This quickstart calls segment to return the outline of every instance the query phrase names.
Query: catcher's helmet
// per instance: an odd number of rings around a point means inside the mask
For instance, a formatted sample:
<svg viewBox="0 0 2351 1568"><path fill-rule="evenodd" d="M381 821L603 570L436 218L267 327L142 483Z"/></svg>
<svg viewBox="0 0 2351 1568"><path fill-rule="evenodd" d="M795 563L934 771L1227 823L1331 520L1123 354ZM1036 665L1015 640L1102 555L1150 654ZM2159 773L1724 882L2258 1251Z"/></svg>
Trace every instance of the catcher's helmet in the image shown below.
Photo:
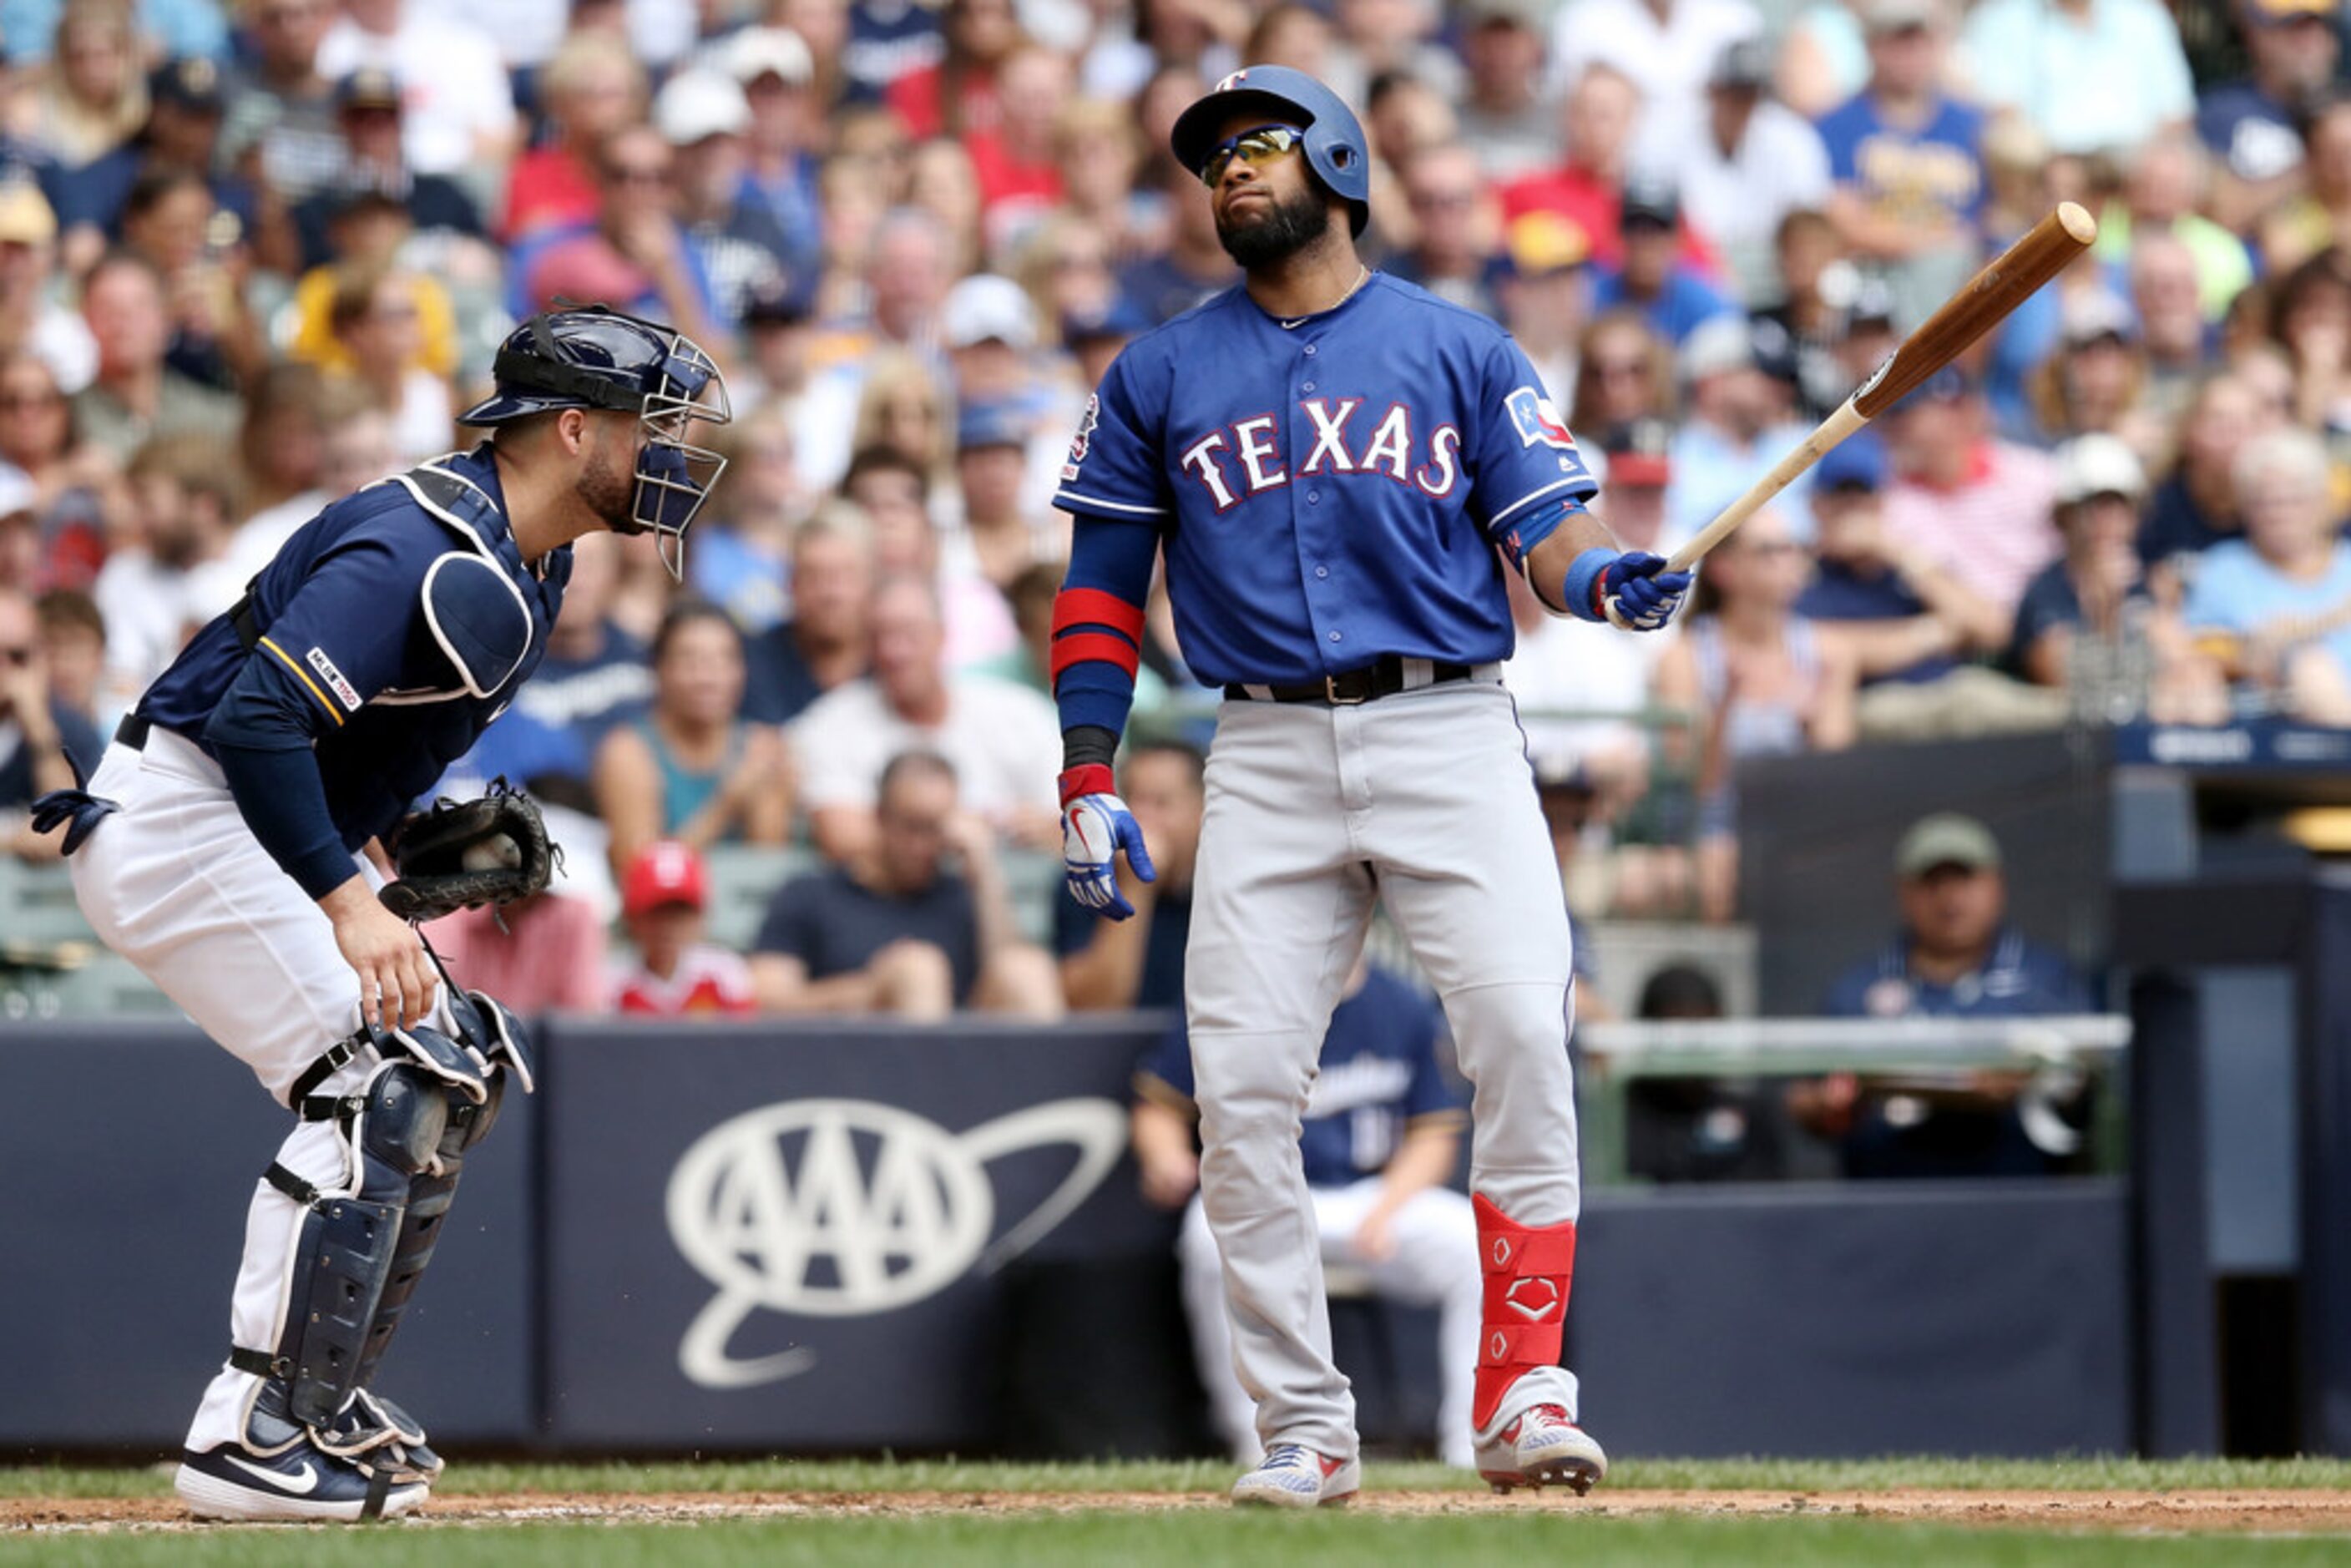
<svg viewBox="0 0 2351 1568"><path fill-rule="evenodd" d="M1173 127L1170 140L1173 152L1184 167L1197 174L1218 140L1219 130L1237 112L1261 111L1270 120L1294 124L1304 132L1304 150L1310 168L1324 186L1351 204L1351 232L1360 236L1367 224L1371 166L1366 140L1356 116L1335 92L1308 74L1280 66L1259 66L1234 72L1183 111Z"/></svg>
<svg viewBox="0 0 2351 1568"><path fill-rule="evenodd" d="M581 408L635 413L646 429L635 469L636 486L629 517L612 524L615 532L658 534L663 559L674 577L682 577L684 532L726 461L719 454L686 443L693 420L725 423L731 417L723 380L708 353L674 329L596 304L542 312L517 327L501 344L493 363L494 395L465 412L459 423L488 427L560 409Z"/></svg>

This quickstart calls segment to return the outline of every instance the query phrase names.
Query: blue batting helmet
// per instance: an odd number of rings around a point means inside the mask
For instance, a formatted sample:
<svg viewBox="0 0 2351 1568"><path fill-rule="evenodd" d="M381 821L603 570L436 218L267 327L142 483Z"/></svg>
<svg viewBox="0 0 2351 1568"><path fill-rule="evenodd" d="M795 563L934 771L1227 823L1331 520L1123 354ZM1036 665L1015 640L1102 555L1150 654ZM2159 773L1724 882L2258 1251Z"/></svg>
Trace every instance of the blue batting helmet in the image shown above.
<svg viewBox="0 0 2351 1568"><path fill-rule="evenodd" d="M1269 120L1293 124L1304 131L1304 151L1310 168L1323 185L1351 204L1351 231L1360 236L1367 223L1371 162L1364 133L1354 113L1332 89L1303 72L1279 66L1259 66L1234 72L1181 113L1171 132L1171 148L1182 165L1197 175L1218 140L1218 131L1237 112L1263 112Z"/></svg>

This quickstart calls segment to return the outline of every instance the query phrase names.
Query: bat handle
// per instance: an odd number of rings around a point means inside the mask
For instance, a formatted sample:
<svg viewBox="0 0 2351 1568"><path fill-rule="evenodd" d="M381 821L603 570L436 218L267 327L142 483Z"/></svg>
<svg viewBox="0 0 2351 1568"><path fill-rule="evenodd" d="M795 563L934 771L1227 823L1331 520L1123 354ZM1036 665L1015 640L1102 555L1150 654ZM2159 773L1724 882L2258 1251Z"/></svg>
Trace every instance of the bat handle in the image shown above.
<svg viewBox="0 0 2351 1568"><path fill-rule="evenodd" d="M1757 511L1775 498L1824 455L1869 422L1849 398L1771 469L1669 558L1665 571L1687 570Z"/></svg>

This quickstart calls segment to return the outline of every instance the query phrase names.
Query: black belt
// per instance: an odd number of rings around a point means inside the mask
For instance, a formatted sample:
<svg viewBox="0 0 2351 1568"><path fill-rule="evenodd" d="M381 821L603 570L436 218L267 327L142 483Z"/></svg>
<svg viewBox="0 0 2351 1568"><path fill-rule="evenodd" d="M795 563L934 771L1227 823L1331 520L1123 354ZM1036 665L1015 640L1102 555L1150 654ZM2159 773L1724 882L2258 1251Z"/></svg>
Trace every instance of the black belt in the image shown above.
<svg viewBox="0 0 2351 1568"><path fill-rule="evenodd" d="M143 751L152 727L151 722L140 714L132 713L124 716L118 724L113 737L115 742L135 751Z"/></svg>
<svg viewBox="0 0 2351 1568"><path fill-rule="evenodd" d="M1405 659L1398 655L1384 655L1371 665L1325 677L1321 683L1297 685L1261 685L1253 693L1247 685L1233 684L1224 686L1225 697L1238 700L1269 700L1284 703L1314 703L1335 706L1357 705L1406 690ZM1474 666L1439 662L1431 664L1431 676L1426 685L1469 680L1475 673Z"/></svg>

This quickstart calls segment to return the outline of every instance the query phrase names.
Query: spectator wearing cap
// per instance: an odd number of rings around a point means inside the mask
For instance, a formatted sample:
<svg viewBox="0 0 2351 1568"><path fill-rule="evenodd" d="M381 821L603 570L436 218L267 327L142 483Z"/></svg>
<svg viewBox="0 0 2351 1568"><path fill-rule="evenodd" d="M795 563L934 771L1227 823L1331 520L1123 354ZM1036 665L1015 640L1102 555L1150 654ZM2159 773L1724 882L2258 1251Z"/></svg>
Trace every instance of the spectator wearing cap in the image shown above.
<svg viewBox="0 0 2351 1568"><path fill-rule="evenodd" d="M824 210L819 184L825 100L817 89L813 56L802 35L786 26L752 26L740 29L718 49L717 62L740 88L750 113L745 135L744 198L765 209L785 238L780 256L789 276L809 287L821 265Z"/></svg>
<svg viewBox="0 0 2351 1568"><path fill-rule="evenodd" d="M1459 46L1466 69L1466 86L1457 111L1462 141L1476 151L1485 180L1492 183L1534 172L1553 160L1556 143L1556 94L1545 81L1546 41L1542 31L1551 9L1544 0L1478 0L1462 10Z"/></svg>
<svg viewBox="0 0 2351 1568"><path fill-rule="evenodd" d="M2040 130L2060 154L2115 153L2137 147L2164 131L2187 127L2197 110L2194 89L2177 20L2160 0L1986 0L1970 13L1961 35L1967 74L1978 99L1991 110L2019 113ZM2080 91L2079 83L2098 82L2097 91Z"/></svg>
<svg viewBox="0 0 2351 1568"><path fill-rule="evenodd" d="M716 322L730 329L740 322L752 293L785 284L784 256L791 243L768 205L754 197L746 185L746 135L752 121L747 98L731 75L695 68L674 76L653 100L654 125L672 150L678 214L702 275L707 280Z"/></svg>
<svg viewBox="0 0 2351 1568"><path fill-rule="evenodd" d="M1558 79L1573 84L1593 65L1605 65L1624 73L1638 89L1641 99L1640 135L1645 147L1667 148L1699 133L1705 118L1704 87L1710 68L1727 43L1764 32L1763 16L1750 0L1570 0L1553 15L1551 52Z"/></svg>
<svg viewBox="0 0 2351 1568"><path fill-rule="evenodd" d="M1402 164L1400 182L1411 216L1411 245L1384 263L1384 270L1463 308L1492 318L1499 309L1492 284L1499 267L1499 214L1489 195L1475 151L1465 141L1449 141L1416 151Z"/></svg>
<svg viewBox="0 0 2351 1568"><path fill-rule="evenodd" d="M611 1009L622 1015L675 1019L743 1016L757 1011L757 997L748 965L737 954L706 941L707 872L702 856L689 845L663 840L644 848L627 868L622 882L622 917L634 953L616 967L611 981Z"/></svg>
<svg viewBox="0 0 2351 1568"><path fill-rule="evenodd" d="M875 580L872 538L865 516L852 502L836 501L820 507L792 532L789 580L789 613L785 620L745 639L747 678L742 707L745 718L759 724L788 725L821 695L869 674L872 640L869 617Z"/></svg>
<svg viewBox="0 0 2351 1568"><path fill-rule="evenodd" d="M31 831L24 811L38 795L70 787L92 770L102 745L92 727L57 700L40 639L34 599L17 587L0 587L0 841L11 854L25 860L55 861L62 852L50 840Z"/></svg>
<svg viewBox="0 0 2351 1568"><path fill-rule="evenodd" d="M57 385L69 395L86 386L96 370L97 347L82 317L56 301L50 284L56 270L57 224L47 201L35 183L20 179L0 181L0 355L21 351L37 356L49 370Z"/></svg>
<svg viewBox="0 0 2351 1568"><path fill-rule="evenodd" d="M1750 314L1752 326L1759 334L1776 329L1792 366L1799 418L1816 423L1843 402L1856 382L1848 376L1838 350L1847 329L1847 315L1823 287L1842 256L1842 245L1834 226L1823 211L1799 207L1782 217L1772 238L1773 276L1765 304ZM1853 282L1850 268L1838 268L1834 275L1841 290Z"/></svg>
<svg viewBox="0 0 2351 1568"><path fill-rule="evenodd" d="M1622 199L1632 159L1634 129L1641 94L1632 77L1614 64L1597 60L1572 80L1561 110L1562 140L1567 152L1563 162L1510 181L1499 192L1506 222L1537 210L1555 213L1580 227L1587 237L1596 267L1618 267L1624 260ZM1714 256L1702 236L1684 224L1680 228L1682 258L1708 273L1714 269Z"/></svg>
<svg viewBox="0 0 2351 1568"><path fill-rule="evenodd" d="M1792 389L1787 381L1767 371L1757 355L1753 331L1745 316L1734 313L1716 316L1692 332L1680 355L1680 374L1687 391L1687 415L1674 442L1674 481L1667 498L1667 537L1676 546L1694 534L1803 439L1805 432L1792 418ZM1813 479L1809 472L1794 480L1779 499L1802 531L1805 524L1804 504Z"/></svg>
<svg viewBox="0 0 2351 1568"><path fill-rule="evenodd" d="M2208 87L2200 95L2196 121L2198 135L2218 161L2211 209L2216 220L2233 231L2245 232L2259 216L2296 191L2304 160L2300 121L2335 80L2341 57L2340 0L2237 0L2231 8L2248 56L2248 75Z"/></svg>
<svg viewBox="0 0 2351 1568"><path fill-rule="evenodd" d="M1133 339L1150 329L1151 323L1143 313L1122 295L1114 295L1103 305L1065 314L1061 323L1061 342L1075 362L1078 386L1097 386L1115 358Z"/></svg>
<svg viewBox="0 0 2351 1568"><path fill-rule="evenodd" d="M442 173L416 170L408 163L408 144L403 132L404 90L401 80L381 66L366 66L340 78L335 88L336 122L344 144L343 164L331 183L296 206L293 214L305 267L322 266L338 253L331 229L364 196L390 197L407 215L408 233L478 237L484 234L479 206L465 187Z"/></svg>
<svg viewBox="0 0 2351 1568"><path fill-rule="evenodd" d="M1855 964L1831 987L1823 1009L1827 1016L1848 1018L2022 1018L2086 1013L2095 1008L2089 986L2063 955L2029 941L2009 921L2001 846L1989 829L1973 818L1944 812L1920 819L1905 832L1895 852L1894 869L1899 930L1881 951ZM1844 1074L1791 1088L1790 1108L1811 1130L1837 1141L1844 1174L1851 1177L2031 1176L2051 1173L2079 1143L2078 1123L2038 1094L2022 1097L2015 1075L1981 1072L1961 1091L1943 1083L1929 1100L1898 1082Z"/></svg>
<svg viewBox="0 0 2351 1568"><path fill-rule="evenodd" d="M2208 644L2248 705L2273 704L2305 722L2338 726L2351 724L2351 543L2345 542L2325 449L2316 435L2290 425L2256 436L2241 448L2232 469L2245 524L2243 538L2219 542L2205 551L2189 582L2181 615L2192 632Z"/></svg>
<svg viewBox="0 0 2351 1568"><path fill-rule="evenodd" d="M547 308L559 298L604 301L666 322L695 341L725 351L713 319L716 292L680 218L681 200L675 159L670 142L652 125L636 125L612 132L599 148L596 167L602 208L592 226L548 233L515 255L515 277L523 287L513 305L518 316Z"/></svg>
<svg viewBox="0 0 2351 1568"><path fill-rule="evenodd" d="M2147 490L2144 471L2131 448L2109 434L2082 435L2060 447L2053 520L2064 542L2064 555L2032 580L2020 603L2006 656L2009 666L2038 685L2066 687L2075 649L2086 638L2115 645L2126 636L2126 606L2137 605L2142 616L2152 607L2143 564L2135 547Z"/></svg>
<svg viewBox="0 0 2351 1568"><path fill-rule="evenodd" d="M1706 272L1682 255L1680 200L1669 176L1637 172L1625 182L1621 209L1622 261L1616 266L1601 265L1594 268L1593 304L1598 310L1625 305L1643 311L1654 329L1669 343L1680 346L1703 321L1738 312L1737 304L1712 283Z"/></svg>
<svg viewBox="0 0 2351 1568"><path fill-rule="evenodd" d="M2273 424L2262 399L2241 378L2226 373L2210 376L2199 386L2180 423L2178 462L2149 497L2137 547L2142 560L2152 566L2168 564L2176 574L2183 562L2220 541L2241 537L2243 526L2233 475L2236 457L2247 442Z"/></svg>
<svg viewBox="0 0 2351 1568"><path fill-rule="evenodd" d="M1720 252L1731 280L1750 305L1771 299L1775 242L1780 226L1790 212L1821 208L1830 197L1832 184L1825 146L1811 122L1768 95L1772 56L1761 37L1744 37L1723 47L1708 78L1707 114L1700 132L1677 144L1672 172L1691 224Z"/></svg>
<svg viewBox="0 0 2351 1568"><path fill-rule="evenodd" d="M1555 213L1533 211L1509 225L1504 253L1494 284L1502 320L1557 402L1571 402L1577 384L1578 346L1590 317L1590 291L1585 268L1590 250L1583 232Z"/></svg>
<svg viewBox="0 0 2351 1568"><path fill-rule="evenodd" d="M1935 0L1858 0L1871 66L1866 87L1819 121L1835 188L1827 209L1850 250L1862 259L1892 265L1914 263L1949 272L1949 257L1976 254L1974 230L1987 189L1979 150L1986 121L1980 111L1947 95L1940 87L1945 50L1941 18Z"/></svg>
<svg viewBox="0 0 2351 1568"><path fill-rule="evenodd" d="M319 48L338 11L333 0L257 0L246 11L254 48L250 58L231 68L218 156L230 166L238 168L291 205L329 184L340 168L345 150L336 121L334 82L319 67Z"/></svg>
<svg viewBox="0 0 2351 1568"><path fill-rule="evenodd" d="M944 571L951 577L974 576L1004 591L1023 570L1039 562L1061 559L1066 552L1066 527L1055 511L1032 509L1025 497L1031 426L1017 407L1005 403L967 403L958 413L955 477L961 506L953 528L942 530L941 555Z"/></svg>
<svg viewBox="0 0 2351 1568"><path fill-rule="evenodd" d="M1973 378L1958 367L1948 367L1882 417L1896 477L1886 502L1886 530L1896 543L1918 549L2006 617L2012 614L2027 583L2058 554L2058 542L2045 524L2055 486L2054 465L2045 454L1995 439L1982 394Z"/></svg>
<svg viewBox="0 0 2351 1568"><path fill-rule="evenodd" d="M2160 455L2168 445L2170 434L2140 407L2147 377L2136 319L2127 302L2101 286L2074 290L2064 299L2060 313L2061 333L2057 349L2036 371L2030 385L2033 434L2042 444L2053 444L2093 432L2120 436L2142 455Z"/></svg>
<svg viewBox="0 0 2351 1568"><path fill-rule="evenodd" d="M1050 956L1019 937L994 835L958 796L958 769L940 753L910 749L889 757L875 781L877 830L846 862L788 881L777 893L752 946L751 968L762 1009L790 1014L882 1015L935 1023L960 1008L1051 1022L1064 1012L1060 980Z"/></svg>
<svg viewBox="0 0 2351 1568"><path fill-rule="evenodd" d="M511 245L546 227L565 228L592 221L602 203L597 174L601 145L615 131L642 120L648 93L643 68L623 41L602 32L580 32L566 37L537 77L548 137L515 159L497 233Z"/></svg>
<svg viewBox="0 0 2351 1568"><path fill-rule="evenodd" d="M497 40L461 12L448 5L418 6L413 0L345 0L343 13L319 44L319 69L339 79L371 68L402 86L402 133L407 167L421 174L445 176L467 182L476 204L493 195L523 141L523 129ZM491 18L496 13L486 8L477 15Z"/></svg>
<svg viewBox="0 0 2351 1568"><path fill-rule="evenodd" d="M1976 596L1917 548L1892 538L1885 526L1883 499L1890 477L1885 447L1876 433L1865 429L1829 451L1815 468L1811 497L1816 561L1814 577L1796 603L1798 612L1832 627L1852 647L1864 685L1887 682L1913 685L1939 681L1956 670L1958 658L1997 648L2007 637L2007 618Z"/></svg>

